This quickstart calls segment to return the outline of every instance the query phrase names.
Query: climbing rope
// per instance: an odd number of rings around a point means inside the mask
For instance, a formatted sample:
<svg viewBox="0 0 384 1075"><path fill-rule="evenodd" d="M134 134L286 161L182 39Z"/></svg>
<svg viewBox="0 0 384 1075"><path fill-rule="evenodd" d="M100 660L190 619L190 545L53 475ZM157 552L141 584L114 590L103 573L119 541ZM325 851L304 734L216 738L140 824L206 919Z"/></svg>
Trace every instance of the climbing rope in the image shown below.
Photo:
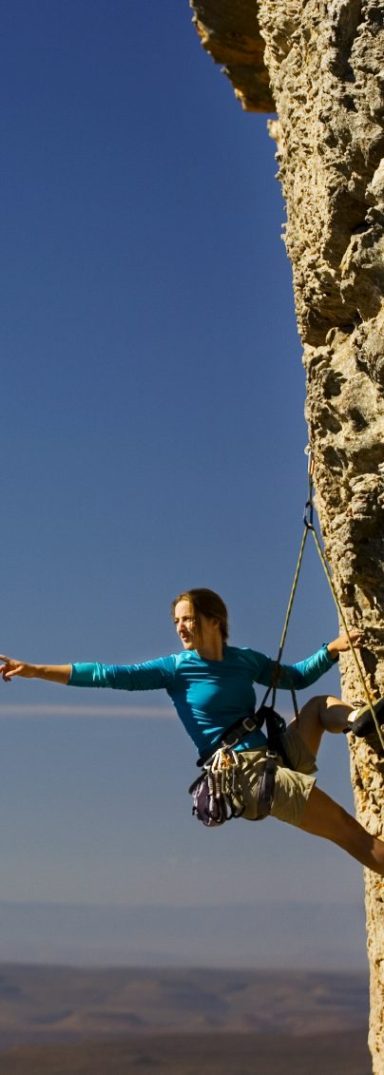
<svg viewBox="0 0 384 1075"><path fill-rule="evenodd" d="M347 624L346 617L335 588L330 569L323 551L318 533L314 524L314 512L313 495L314 491L312 457L308 448L308 493L304 513L304 528L283 627L276 662L277 675L280 665L301 570L306 542L309 534L311 534L333 598L336 608L348 640L358 677L362 687L374 724L381 746L384 752L384 738L374 708L373 700L367 685L363 670ZM277 687L277 682L272 685L272 707L274 707ZM298 715L298 709L295 692L291 690L296 717Z"/></svg>

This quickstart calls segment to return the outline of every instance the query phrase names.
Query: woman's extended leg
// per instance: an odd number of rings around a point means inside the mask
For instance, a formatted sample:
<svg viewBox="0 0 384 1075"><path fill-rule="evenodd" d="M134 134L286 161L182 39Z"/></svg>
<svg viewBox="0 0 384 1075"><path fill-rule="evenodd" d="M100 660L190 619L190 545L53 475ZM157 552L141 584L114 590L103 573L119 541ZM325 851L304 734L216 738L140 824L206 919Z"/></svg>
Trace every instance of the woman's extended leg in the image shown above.
<svg viewBox="0 0 384 1075"><path fill-rule="evenodd" d="M312 754L316 757L323 733L327 731L336 734L343 732L347 726L348 716L352 710L351 706L335 697L323 695L312 698L302 707L299 716L288 726L296 729Z"/></svg>
<svg viewBox="0 0 384 1075"><path fill-rule="evenodd" d="M337 844L363 865L384 877L384 842L369 834L358 821L354 818L341 806L318 788L314 787L309 796L299 827L305 831L314 835L320 836Z"/></svg>

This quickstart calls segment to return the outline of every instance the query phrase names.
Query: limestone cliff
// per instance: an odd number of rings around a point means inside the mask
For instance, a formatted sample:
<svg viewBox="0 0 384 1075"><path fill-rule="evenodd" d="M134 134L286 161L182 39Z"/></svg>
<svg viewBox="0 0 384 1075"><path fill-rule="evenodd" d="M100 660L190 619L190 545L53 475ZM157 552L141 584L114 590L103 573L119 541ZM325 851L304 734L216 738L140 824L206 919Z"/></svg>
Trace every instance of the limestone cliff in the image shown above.
<svg viewBox="0 0 384 1075"><path fill-rule="evenodd" d="M245 109L260 112L274 112L275 108L269 81L269 76L264 63L264 42L261 36L256 13L256 4L245 0L193 0L194 21L203 45L216 61L224 66L224 71L231 80L236 95Z"/></svg>
<svg viewBox="0 0 384 1075"><path fill-rule="evenodd" d="M307 419L314 462L317 504L326 550L340 598L350 625L364 623L366 646L362 656L373 692L384 693L384 134L384 5L380 0L254 0L208 0L192 3L204 46L226 67L245 108L278 113L269 126L276 143L280 177L287 206L286 245L293 269L295 301L307 380ZM384 886L379 877L366 871L366 899L371 988L370 1044L375 1075L384 1075ZM370 831L383 835L384 763L368 745L359 743L351 748L351 768L357 814ZM353 700L362 692L350 657L342 661L343 694ZM235 40L238 13L238 61L233 61L227 46ZM263 63L259 40L265 43Z"/></svg>

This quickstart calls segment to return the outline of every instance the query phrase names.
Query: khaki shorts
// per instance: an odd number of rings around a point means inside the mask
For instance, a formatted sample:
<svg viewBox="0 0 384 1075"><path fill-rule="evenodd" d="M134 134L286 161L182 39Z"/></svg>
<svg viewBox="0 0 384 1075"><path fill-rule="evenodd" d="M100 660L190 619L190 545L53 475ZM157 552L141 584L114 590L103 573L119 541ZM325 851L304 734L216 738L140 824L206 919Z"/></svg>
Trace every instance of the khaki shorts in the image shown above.
<svg viewBox="0 0 384 1075"><path fill-rule="evenodd" d="M286 768L281 758L276 771L275 793L270 816L294 825L300 825L303 812L309 796L316 782L315 774L317 770L316 760L302 739L295 725L291 723L284 734L282 740L288 757L294 767L293 770ZM266 754L266 749L240 752L240 778L245 811L242 817L247 820L257 820L257 782L263 770Z"/></svg>

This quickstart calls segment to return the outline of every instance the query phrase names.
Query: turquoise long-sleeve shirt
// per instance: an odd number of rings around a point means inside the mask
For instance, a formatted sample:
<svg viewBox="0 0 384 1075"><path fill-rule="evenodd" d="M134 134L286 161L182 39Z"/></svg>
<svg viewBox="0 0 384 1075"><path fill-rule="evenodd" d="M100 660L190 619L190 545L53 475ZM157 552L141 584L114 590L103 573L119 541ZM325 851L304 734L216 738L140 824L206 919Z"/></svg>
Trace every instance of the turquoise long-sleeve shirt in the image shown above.
<svg viewBox="0 0 384 1075"><path fill-rule="evenodd" d="M271 686L276 666L275 661L252 649L225 646L222 661L206 660L195 651L186 651L138 664L126 665L109 665L98 663L74 663L68 685L84 687L104 687L132 691L164 689L168 693L185 728L202 755L216 748L225 731L238 719L255 712L256 698L253 683ZM325 644L313 655L293 665L281 665L278 688L300 690L312 684L333 665L334 661ZM266 736L260 731L254 731L238 745L237 750L252 750L266 745Z"/></svg>

